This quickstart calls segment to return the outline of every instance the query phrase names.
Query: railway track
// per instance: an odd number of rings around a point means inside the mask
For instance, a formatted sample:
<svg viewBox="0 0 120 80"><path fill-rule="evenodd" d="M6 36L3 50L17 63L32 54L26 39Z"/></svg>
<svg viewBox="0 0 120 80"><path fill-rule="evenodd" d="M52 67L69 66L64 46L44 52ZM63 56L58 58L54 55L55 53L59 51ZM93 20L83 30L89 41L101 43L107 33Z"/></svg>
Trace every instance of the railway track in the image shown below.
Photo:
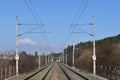
<svg viewBox="0 0 120 80"><path fill-rule="evenodd" d="M55 63L53 64L52 64L42 69L34 74L29 76L24 79L25 80L91 80L77 72L70 68L60 63Z"/></svg>
<svg viewBox="0 0 120 80"><path fill-rule="evenodd" d="M32 74L29 76L23 79L26 80L44 80L45 77L49 72L54 65L54 63L52 64L47 66L41 69L33 74Z"/></svg>
<svg viewBox="0 0 120 80"><path fill-rule="evenodd" d="M59 64L62 70L66 76L67 76L68 80L90 80L90 79L83 75L78 72L75 71L69 67L65 66L66 65Z"/></svg>

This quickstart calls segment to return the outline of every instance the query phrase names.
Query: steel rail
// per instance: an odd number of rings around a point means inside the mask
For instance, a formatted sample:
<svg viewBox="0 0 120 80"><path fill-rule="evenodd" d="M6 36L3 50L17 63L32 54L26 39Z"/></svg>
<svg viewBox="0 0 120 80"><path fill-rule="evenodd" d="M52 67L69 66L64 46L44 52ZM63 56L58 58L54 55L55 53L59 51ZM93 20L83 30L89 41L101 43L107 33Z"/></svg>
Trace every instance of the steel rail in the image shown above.
<svg viewBox="0 0 120 80"><path fill-rule="evenodd" d="M69 80L71 80L70 76L67 74L60 64L59 65L60 67L63 72L68 79Z"/></svg>
<svg viewBox="0 0 120 80"><path fill-rule="evenodd" d="M54 65L54 63L51 67L46 73L40 80L45 80L45 79L53 67Z"/></svg>
<svg viewBox="0 0 120 80"><path fill-rule="evenodd" d="M59 64L62 70L65 74L69 80L72 80L68 74L67 75L67 71L66 73L65 70L61 67L64 66L65 67L77 75L81 77L86 80L90 80L90 79L83 75L79 73L68 67L60 63Z"/></svg>
<svg viewBox="0 0 120 80"><path fill-rule="evenodd" d="M28 80L37 74L45 69L49 66L52 64L50 64L42 68L38 71L37 71L34 73L23 79L24 80ZM53 65L54 65L54 64L53 63Z"/></svg>

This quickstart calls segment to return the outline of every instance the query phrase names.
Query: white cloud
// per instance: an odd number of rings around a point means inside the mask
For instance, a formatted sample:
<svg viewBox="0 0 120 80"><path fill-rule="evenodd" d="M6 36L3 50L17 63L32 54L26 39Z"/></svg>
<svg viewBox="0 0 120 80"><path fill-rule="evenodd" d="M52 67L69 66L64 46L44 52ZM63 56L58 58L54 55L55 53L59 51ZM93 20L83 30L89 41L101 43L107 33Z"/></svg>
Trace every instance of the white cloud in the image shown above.
<svg viewBox="0 0 120 80"><path fill-rule="evenodd" d="M19 44L24 45L37 45L38 43L34 41L30 40L32 39L26 38L25 39L21 39L19 40Z"/></svg>

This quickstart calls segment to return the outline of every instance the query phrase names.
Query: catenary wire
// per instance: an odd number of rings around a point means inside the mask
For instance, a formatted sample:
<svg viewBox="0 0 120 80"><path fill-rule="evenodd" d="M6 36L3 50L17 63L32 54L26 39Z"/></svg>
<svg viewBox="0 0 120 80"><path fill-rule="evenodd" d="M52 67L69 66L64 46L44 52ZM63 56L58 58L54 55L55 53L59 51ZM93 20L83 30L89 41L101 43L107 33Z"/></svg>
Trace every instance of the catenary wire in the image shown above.
<svg viewBox="0 0 120 80"><path fill-rule="evenodd" d="M82 1L78 10L76 14L72 24L74 24L81 10L85 0L82 0Z"/></svg>
<svg viewBox="0 0 120 80"><path fill-rule="evenodd" d="M78 24L79 21L84 12L89 1L90 0L87 0L79 16L75 24Z"/></svg>
<svg viewBox="0 0 120 80"><path fill-rule="evenodd" d="M41 20L35 7L32 1L33 0L30 0L31 6L32 6L34 11L35 11L36 15L36 16L41 24L43 24L42 20Z"/></svg>
<svg viewBox="0 0 120 80"><path fill-rule="evenodd" d="M26 1L28 0L24 0L32 16L37 24L39 24L39 23L34 14L28 2Z"/></svg>
<svg viewBox="0 0 120 80"><path fill-rule="evenodd" d="M36 27L27 31L20 34L18 35L20 36L24 34L28 33L37 29L41 27L39 26L37 27Z"/></svg>

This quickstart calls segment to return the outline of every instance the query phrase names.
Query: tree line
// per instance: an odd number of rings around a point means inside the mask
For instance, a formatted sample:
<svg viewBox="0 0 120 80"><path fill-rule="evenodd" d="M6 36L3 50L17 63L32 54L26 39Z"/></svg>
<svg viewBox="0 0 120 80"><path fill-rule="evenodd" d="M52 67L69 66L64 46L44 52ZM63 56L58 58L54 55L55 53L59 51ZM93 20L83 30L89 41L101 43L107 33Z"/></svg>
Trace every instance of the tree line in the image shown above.
<svg viewBox="0 0 120 80"><path fill-rule="evenodd" d="M105 38L100 40L96 40L96 58L97 56L96 64L98 65L113 66L113 67L116 66L120 66L120 33L119 35ZM93 43L92 41L88 41L86 42L81 42L75 45L75 67L79 68L87 72L92 72L92 58L93 50L92 52L93 48ZM72 57L73 45L68 45L67 48L64 49L64 53L68 52L67 53L68 59L68 65L72 66Z"/></svg>

